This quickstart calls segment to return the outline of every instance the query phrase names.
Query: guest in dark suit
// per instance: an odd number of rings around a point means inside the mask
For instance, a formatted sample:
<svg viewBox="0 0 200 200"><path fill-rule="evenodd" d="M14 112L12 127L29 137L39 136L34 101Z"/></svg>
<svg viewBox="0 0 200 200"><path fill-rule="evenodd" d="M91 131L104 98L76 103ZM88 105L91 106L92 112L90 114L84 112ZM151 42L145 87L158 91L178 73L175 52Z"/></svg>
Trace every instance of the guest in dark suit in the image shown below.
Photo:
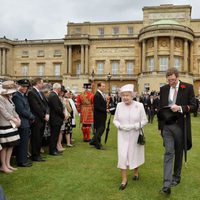
<svg viewBox="0 0 200 200"><path fill-rule="evenodd" d="M17 82L19 86L18 89L18 91L14 94L12 99L15 105L16 112L17 112L21 120L21 124L18 130L20 137L20 142L18 146L16 146L16 155L17 165L23 167L28 167L32 166L32 163L27 159L28 151L28 144L30 133L30 122L33 122L35 118L35 116L31 113L30 108L26 94L30 85L30 84L29 80L25 79L22 79Z"/></svg>
<svg viewBox="0 0 200 200"><path fill-rule="evenodd" d="M44 134L45 123L48 122L49 118L49 110L48 105L46 100L41 92L41 91L43 87L43 80L39 77L40 78L35 78L32 83L33 87L32 88L28 93L28 99L31 110L31 111L35 117L35 119L33 123L31 125L31 148L32 160L40 162L45 160L41 157L40 152L42 144L42 138Z"/></svg>
<svg viewBox="0 0 200 200"><path fill-rule="evenodd" d="M104 93L106 88L106 86L104 82L99 82L97 85L97 91L94 96L94 139L95 147L98 149L102 149L101 138L105 129L106 124L107 112L109 112L108 108L107 110L107 105Z"/></svg>
<svg viewBox="0 0 200 200"><path fill-rule="evenodd" d="M50 112L50 118L49 122L50 126L50 134L51 132L50 139L49 154L55 156L60 155L56 147L58 139L59 134L61 130L61 127L63 123L64 119L64 108L62 103L59 97L61 90L61 84L57 83L54 83L53 86L53 90L49 96L48 100L49 104Z"/></svg>
<svg viewBox="0 0 200 200"><path fill-rule="evenodd" d="M155 115L156 103L154 99L154 97L155 96L151 95L147 102L148 110L148 121L149 123L153 123L154 115Z"/></svg>
<svg viewBox="0 0 200 200"><path fill-rule="evenodd" d="M177 120L172 120L170 121L159 119L159 128L163 137L164 147L165 147L164 162L164 174L163 187L160 193L163 195L169 195L171 192L171 187L175 186L180 183L181 177L182 159L183 155L184 143L184 133L183 131L186 127L187 139L187 150L191 149L192 145L191 132L191 125L190 112L193 112L196 108L195 96L192 85L179 80L179 71L175 68L170 68L166 73L166 79L167 77L168 84L160 88L160 109L166 106L170 106L172 111L177 114ZM184 121L184 114L186 117L186 126L185 128ZM174 161L174 169L173 166L173 159ZM174 170L172 173L172 168Z"/></svg>

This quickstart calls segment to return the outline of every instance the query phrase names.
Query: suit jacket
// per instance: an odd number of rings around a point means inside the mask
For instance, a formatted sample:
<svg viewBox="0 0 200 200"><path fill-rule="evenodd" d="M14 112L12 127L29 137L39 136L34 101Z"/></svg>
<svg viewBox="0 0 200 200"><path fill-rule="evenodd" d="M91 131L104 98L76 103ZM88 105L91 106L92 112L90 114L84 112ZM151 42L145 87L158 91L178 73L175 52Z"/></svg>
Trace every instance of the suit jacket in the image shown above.
<svg viewBox="0 0 200 200"><path fill-rule="evenodd" d="M41 98L39 94L35 88L32 88L28 93L28 100L30 107L31 111L35 117L37 121L44 123L45 123L44 119L46 114L50 113L49 112L49 110L47 102L44 96L43 95L43 99Z"/></svg>
<svg viewBox="0 0 200 200"><path fill-rule="evenodd" d="M184 130L184 115L186 115L186 125L187 141L187 145L188 151L192 146L191 127L191 123L190 112L194 112L196 108L195 96L194 93L193 86L190 84L183 82L180 81L178 92L176 100L176 104L179 106L181 106L183 113L178 113L178 117L177 124L180 126L181 130ZM169 84L168 84L160 88L160 108L163 108L164 106L168 106L168 100L170 88ZM164 125L164 122L159 120L159 129L162 130Z"/></svg>
<svg viewBox="0 0 200 200"><path fill-rule="evenodd" d="M53 90L49 96L48 100L50 111L50 118L49 122L51 126L61 126L63 124L64 116L64 108L62 103L60 99L57 94L56 94Z"/></svg>
<svg viewBox="0 0 200 200"><path fill-rule="evenodd" d="M12 99L15 105L16 112L17 112L21 120L21 124L20 128L26 128L30 127L30 121L35 119L35 116L31 113L30 108L26 94L23 95L18 91L14 94Z"/></svg>
<svg viewBox="0 0 200 200"><path fill-rule="evenodd" d="M103 97L99 91L97 91L94 96L94 128L97 128L103 125L105 125L106 120L107 116L107 112L106 110L107 108L106 101Z"/></svg>

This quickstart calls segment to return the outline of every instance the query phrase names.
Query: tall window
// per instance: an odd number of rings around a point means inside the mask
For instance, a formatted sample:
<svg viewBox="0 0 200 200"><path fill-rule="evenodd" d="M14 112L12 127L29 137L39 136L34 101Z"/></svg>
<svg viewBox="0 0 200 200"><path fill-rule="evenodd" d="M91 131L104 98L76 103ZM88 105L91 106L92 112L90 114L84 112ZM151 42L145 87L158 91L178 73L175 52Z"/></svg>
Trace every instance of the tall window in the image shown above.
<svg viewBox="0 0 200 200"><path fill-rule="evenodd" d="M113 27L113 35L119 35L119 27Z"/></svg>
<svg viewBox="0 0 200 200"><path fill-rule="evenodd" d="M176 56L175 58L174 56L174 66L176 69L180 71L181 69L181 58Z"/></svg>
<svg viewBox="0 0 200 200"><path fill-rule="evenodd" d="M128 34L131 35L133 34L133 27L128 27Z"/></svg>
<svg viewBox="0 0 200 200"><path fill-rule="evenodd" d="M102 37L104 36L104 29L105 28L101 27L99 28L98 29L98 35Z"/></svg>
<svg viewBox="0 0 200 200"><path fill-rule="evenodd" d="M104 62L98 62L97 65L97 74L99 74L99 75L104 73Z"/></svg>
<svg viewBox="0 0 200 200"><path fill-rule="evenodd" d="M127 74L131 75L132 73L133 75L134 67L134 61L127 61L126 65L127 67Z"/></svg>
<svg viewBox="0 0 200 200"><path fill-rule="evenodd" d="M28 76L29 72L29 68L28 64L23 64L21 70L22 68L22 76Z"/></svg>
<svg viewBox="0 0 200 200"><path fill-rule="evenodd" d="M60 76L61 66L62 65L58 63L54 65L54 75L56 76Z"/></svg>
<svg viewBox="0 0 200 200"><path fill-rule="evenodd" d="M117 61L113 61L112 64L112 74L114 75L118 74L119 68L119 62Z"/></svg>
<svg viewBox="0 0 200 200"><path fill-rule="evenodd" d="M160 71L166 71L168 68L168 57L164 56L162 57L160 57Z"/></svg>
<svg viewBox="0 0 200 200"><path fill-rule="evenodd" d="M81 32L81 28L80 27L76 27L75 29L75 33L78 34L82 33Z"/></svg>
<svg viewBox="0 0 200 200"><path fill-rule="evenodd" d="M148 71L154 71L154 57L149 57L148 60Z"/></svg>
<svg viewBox="0 0 200 200"><path fill-rule="evenodd" d="M81 73L81 64L79 63L77 63L76 68L76 75L80 75Z"/></svg>
<svg viewBox="0 0 200 200"><path fill-rule="evenodd" d="M37 75L40 76L44 76L45 69L44 64L38 64L37 71Z"/></svg>
<svg viewBox="0 0 200 200"><path fill-rule="evenodd" d="M117 91L117 86L116 85L112 85L111 89L111 93L116 93Z"/></svg>

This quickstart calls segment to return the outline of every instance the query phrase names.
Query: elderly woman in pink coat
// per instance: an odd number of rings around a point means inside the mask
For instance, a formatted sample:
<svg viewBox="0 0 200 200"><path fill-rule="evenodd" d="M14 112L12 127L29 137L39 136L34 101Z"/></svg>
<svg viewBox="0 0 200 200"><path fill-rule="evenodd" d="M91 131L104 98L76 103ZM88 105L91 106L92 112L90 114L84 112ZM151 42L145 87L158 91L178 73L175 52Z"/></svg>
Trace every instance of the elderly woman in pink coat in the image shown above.
<svg viewBox="0 0 200 200"><path fill-rule="evenodd" d="M138 167L144 163L144 145L137 144L139 133L140 128L144 127L148 122L143 105L142 103L133 100L134 90L134 84L127 84L120 88L120 93L122 98L122 102L118 103L117 106L113 122L116 127L117 127L118 131L118 167L121 171L122 182L119 188L120 190L124 190L127 185L127 176L126 172L128 168L133 171L133 180L137 181L139 178Z"/></svg>

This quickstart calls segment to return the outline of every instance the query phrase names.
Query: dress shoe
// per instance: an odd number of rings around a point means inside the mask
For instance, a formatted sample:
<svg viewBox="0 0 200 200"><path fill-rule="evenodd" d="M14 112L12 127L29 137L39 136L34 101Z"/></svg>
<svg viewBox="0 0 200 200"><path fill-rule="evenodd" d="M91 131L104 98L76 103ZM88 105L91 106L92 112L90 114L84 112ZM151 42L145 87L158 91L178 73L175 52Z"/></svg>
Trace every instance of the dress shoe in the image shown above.
<svg viewBox="0 0 200 200"><path fill-rule="evenodd" d="M31 167L32 166L32 162L27 162L26 163L22 163L16 164L20 167Z"/></svg>
<svg viewBox="0 0 200 200"><path fill-rule="evenodd" d="M162 195L165 196L169 196L171 193L171 189L169 188L163 188L158 192Z"/></svg>
<svg viewBox="0 0 200 200"><path fill-rule="evenodd" d="M41 157L35 157L37 158L32 158L33 161L40 162L44 162L46 160Z"/></svg>
<svg viewBox="0 0 200 200"><path fill-rule="evenodd" d="M124 190L126 187L127 186L127 182L124 184L122 183L119 188L119 190Z"/></svg>
<svg viewBox="0 0 200 200"><path fill-rule="evenodd" d="M180 183L180 179L179 181L173 180L172 179L171 187L174 187Z"/></svg>
<svg viewBox="0 0 200 200"><path fill-rule="evenodd" d="M48 153L53 156L58 156L63 155L57 151L53 152Z"/></svg>
<svg viewBox="0 0 200 200"><path fill-rule="evenodd" d="M139 175L135 176L134 175L132 179L135 181L139 181Z"/></svg>

